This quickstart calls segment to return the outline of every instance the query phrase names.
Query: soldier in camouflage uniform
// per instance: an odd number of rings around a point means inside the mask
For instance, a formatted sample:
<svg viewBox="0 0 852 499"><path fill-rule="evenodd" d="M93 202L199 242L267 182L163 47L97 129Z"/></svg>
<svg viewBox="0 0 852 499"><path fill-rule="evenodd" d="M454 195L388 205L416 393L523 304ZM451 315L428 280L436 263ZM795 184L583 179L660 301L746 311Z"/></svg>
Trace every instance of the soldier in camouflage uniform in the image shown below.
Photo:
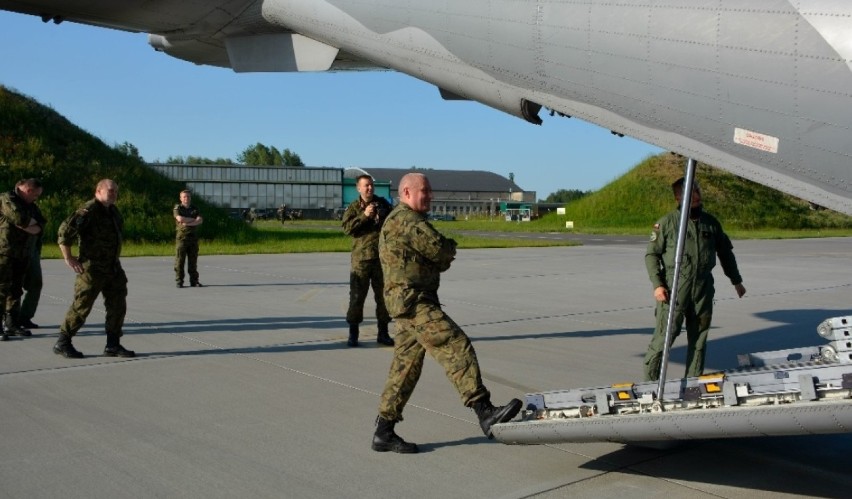
<svg viewBox="0 0 852 499"><path fill-rule="evenodd" d="M724 273L730 280L738 296L742 297L746 292L740 276L730 240L715 217L702 211L701 190L696 182L693 191L686 240L681 266L671 342L679 335L685 319L687 332L686 377L699 376L703 373L706 341L712 318L714 291L714 280L712 274L717 254ZM654 226L646 252L645 260L648 274L654 288L654 295L656 302L656 327L645 357L644 370L645 379L654 381L659 379L670 301L670 285L673 281L680 210L675 209L659 220ZM671 185L679 206L683 197L684 179L680 178Z"/></svg>
<svg viewBox="0 0 852 499"><path fill-rule="evenodd" d="M24 274L29 262L29 249L26 243L30 237L39 234L43 228L43 219L35 203L43 191L41 184L37 179L26 179L18 182L12 191L0 194L0 304L6 320L0 320L0 341L6 341L9 335L31 336L30 331L21 327L20 310L20 299L23 293L23 284Z"/></svg>
<svg viewBox="0 0 852 499"><path fill-rule="evenodd" d="M58 243L65 262L77 275L75 282L75 297L60 327L59 339L53 348L54 353L69 358L82 358L83 354L76 350L72 344L72 339L82 326L90 313L97 296L102 293L106 310L105 325L107 340L103 355L113 357L135 357L135 352L125 349L120 343L126 310L127 279L119 259L121 253L123 220L115 204L118 194L118 186L113 180L103 179L97 185L94 199L89 201L61 224L58 234ZM79 241L79 259L73 256L71 247L75 240Z"/></svg>
<svg viewBox="0 0 852 499"><path fill-rule="evenodd" d="M401 179L399 187L400 203L389 215L380 234L379 250L385 281L384 297L390 314L397 322L394 356L381 399L371 449L381 452L417 453L418 445L405 441L394 432L395 423L402 420L402 412L414 389L421 373L425 355L427 351L440 363L461 397L463 404L474 409L478 417L482 431L491 439L491 426L512 419L522 407L521 400L513 399L506 406L494 407L490 401L490 393L483 384L475 351L467 335L442 309L437 295L441 272L448 270L456 255L456 242L443 236L425 219L433 196L429 180L421 173L409 173Z"/></svg>
<svg viewBox="0 0 852 499"><path fill-rule="evenodd" d="M190 287L202 287L197 269L197 262L199 249L197 231L197 227L203 223L203 219L198 209L191 204L191 193L188 189L179 194L180 202L173 207L173 214L176 221L176 254L174 266L176 282L176 286L181 289L184 285L184 265L186 261L186 269L190 279Z"/></svg>
<svg viewBox="0 0 852 499"><path fill-rule="evenodd" d="M363 320L363 308L371 282L376 305L376 316L378 323L377 343L393 347L394 343L389 335L388 328L390 318L383 299L383 275L379 259L378 244L380 230L392 207L386 199L374 196L374 185L372 177L368 175L362 175L356 178L356 187L360 196L349 205L343 216L342 225L345 233L353 237L351 257L350 286L350 297L346 320L349 325L348 347L358 347L359 325Z"/></svg>

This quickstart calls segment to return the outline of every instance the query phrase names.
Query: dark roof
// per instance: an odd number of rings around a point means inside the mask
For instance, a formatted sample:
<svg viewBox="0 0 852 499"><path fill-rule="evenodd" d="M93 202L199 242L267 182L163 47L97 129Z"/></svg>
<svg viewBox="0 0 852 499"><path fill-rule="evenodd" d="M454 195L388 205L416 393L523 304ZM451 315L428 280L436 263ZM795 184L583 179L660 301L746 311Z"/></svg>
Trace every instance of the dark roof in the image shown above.
<svg viewBox="0 0 852 499"><path fill-rule="evenodd" d="M398 186L400 178L408 173L415 172L422 173L427 176L434 191L496 192L523 192L522 188L508 179L496 173L485 171L448 170L379 168L361 167L345 169L344 177L355 178L363 172L368 174L378 181L390 181L392 190Z"/></svg>

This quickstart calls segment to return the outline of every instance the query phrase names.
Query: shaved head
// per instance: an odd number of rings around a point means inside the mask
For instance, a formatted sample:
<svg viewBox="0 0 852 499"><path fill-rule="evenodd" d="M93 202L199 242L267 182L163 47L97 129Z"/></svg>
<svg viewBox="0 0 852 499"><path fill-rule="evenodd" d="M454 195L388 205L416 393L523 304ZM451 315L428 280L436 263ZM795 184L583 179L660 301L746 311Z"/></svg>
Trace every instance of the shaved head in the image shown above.
<svg viewBox="0 0 852 499"><path fill-rule="evenodd" d="M419 213L427 213L430 209L433 195L430 183L427 177L421 173L412 172L405 175L400 179L399 190L400 201Z"/></svg>

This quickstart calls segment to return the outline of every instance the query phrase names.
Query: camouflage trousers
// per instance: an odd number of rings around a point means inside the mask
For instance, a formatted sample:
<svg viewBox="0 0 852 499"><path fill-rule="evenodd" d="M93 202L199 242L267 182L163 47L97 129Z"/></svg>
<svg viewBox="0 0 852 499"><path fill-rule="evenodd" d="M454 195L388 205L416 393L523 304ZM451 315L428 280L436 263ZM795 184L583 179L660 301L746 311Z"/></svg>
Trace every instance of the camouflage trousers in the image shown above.
<svg viewBox="0 0 852 499"><path fill-rule="evenodd" d="M703 375L705 355L705 349L712 318L712 298L711 305L690 303L674 312L674 326L672 331L671 344L678 337L682 330L685 321L687 332L686 378ZM658 301L656 309L656 327L644 359L644 374L646 382L659 380L669 308L669 304Z"/></svg>
<svg viewBox="0 0 852 499"><path fill-rule="evenodd" d="M13 325L20 325L20 311L21 297L23 294L23 283L25 271L27 267L29 259L27 257L21 258L6 256L0 256L0 304L3 304L3 309L0 313L0 316L5 316L5 324L7 327Z"/></svg>
<svg viewBox="0 0 852 499"><path fill-rule="evenodd" d="M75 282L75 295L74 300L67 312L64 320L60 327L60 333L73 337L84 324L93 307L95 301L99 294L103 293L104 305L106 310L105 319L105 330L108 336L121 337L123 324L126 312L127 282L126 274L118 263L111 271L93 270L89 262L85 262L83 273L77 275Z"/></svg>
<svg viewBox="0 0 852 499"><path fill-rule="evenodd" d="M379 259L373 260L353 261L350 273L350 296L346 319L348 324L360 324L363 320L363 309L371 283L376 304L376 319L381 324L387 324L391 320L384 301L383 293L384 283L381 265Z"/></svg>
<svg viewBox="0 0 852 499"><path fill-rule="evenodd" d="M197 268L197 263L199 250L198 239L188 240L177 239L176 243L176 253L174 265L175 277L177 283L183 284L185 275L184 270L185 265L191 283L196 283L200 280Z"/></svg>
<svg viewBox="0 0 852 499"><path fill-rule="evenodd" d="M425 353L428 352L444 369L447 376L458 392L464 405L469 407L476 401L491 397L483 384L475 351L468 337L456 323L442 311L439 305L430 303L418 303L414 317L395 319L397 328L395 338L394 355L389 374L381 398L378 415L389 421L401 421L403 409L411 396L422 372Z"/></svg>

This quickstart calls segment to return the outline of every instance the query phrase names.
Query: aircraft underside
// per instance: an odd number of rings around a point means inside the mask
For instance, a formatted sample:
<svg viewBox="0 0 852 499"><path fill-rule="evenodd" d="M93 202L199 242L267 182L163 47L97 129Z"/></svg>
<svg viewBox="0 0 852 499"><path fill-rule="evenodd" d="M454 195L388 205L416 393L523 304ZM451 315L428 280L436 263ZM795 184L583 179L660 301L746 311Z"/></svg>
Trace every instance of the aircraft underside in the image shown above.
<svg viewBox="0 0 852 499"><path fill-rule="evenodd" d="M845 433L852 431L852 316L825 320L818 328L818 334L831 342L824 346L739 355L739 369L703 375L699 377L666 380L663 397L657 396L658 382L620 383L609 386L526 394L526 407L519 420L493 426L495 439L507 444L537 444L604 441L640 444L651 442L719 438Z"/></svg>

